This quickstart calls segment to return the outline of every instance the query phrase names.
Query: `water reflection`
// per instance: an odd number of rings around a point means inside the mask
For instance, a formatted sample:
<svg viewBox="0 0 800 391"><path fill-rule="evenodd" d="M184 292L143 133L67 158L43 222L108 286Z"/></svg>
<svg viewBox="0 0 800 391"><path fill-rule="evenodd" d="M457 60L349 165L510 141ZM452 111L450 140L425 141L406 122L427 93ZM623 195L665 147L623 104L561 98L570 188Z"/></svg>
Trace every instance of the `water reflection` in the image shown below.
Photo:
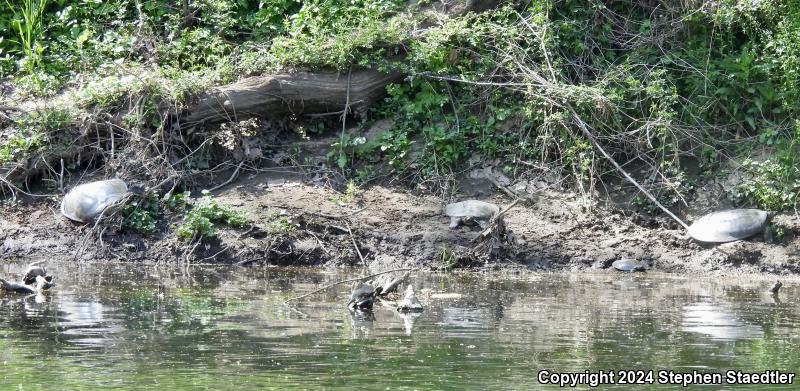
<svg viewBox="0 0 800 391"><path fill-rule="evenodd" d="M738 320L732 311L720 308L722 305L706 302L689 304L684 307L683 330L688 332L704 334L715 339L726 340L733 340L763 338L764 335L761 327L756 325L748 324Z"/></svg>
<svg viewBox="0 0 800 391"><path fill-rule="evenodd" d="M27 382L39 388L64 389L63 379L69 378L71 388L180 389L214 386L225 390L244 381L252 388L274 387L345 388L380 385L395 388L535 388L534 378L539 369L579 371L600 368L680 369L698 366L710 371L731 369L756 370L772 369L793 370L800 367L796 329L800 320L796 305L796 291L787 283L778 300L765 293L767 282L751 281L694 280L669 276L616 274L580 275L533 275L520 279L443 275L416 275L415 280L425 312L400 314L390 305L375 305L374 314L351 314L345 306L351 290L345 285L287 305L283 301L350 275L280 269L194 268L159 268L130 265L112 265L88 269L74 266L49 267L59 277L59 285L40 298L0 295L0 362L5 361L0 389L15 388ZM25 264L7 266L6 275Z"/></svg>

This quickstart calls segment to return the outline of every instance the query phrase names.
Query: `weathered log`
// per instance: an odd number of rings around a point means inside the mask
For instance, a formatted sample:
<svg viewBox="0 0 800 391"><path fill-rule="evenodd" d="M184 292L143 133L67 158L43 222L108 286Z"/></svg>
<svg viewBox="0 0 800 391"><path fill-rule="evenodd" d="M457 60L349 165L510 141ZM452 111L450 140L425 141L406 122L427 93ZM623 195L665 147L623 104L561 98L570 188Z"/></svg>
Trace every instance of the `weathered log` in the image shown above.
<svg viewBox="0 0 800 391"><path fill-rule="evenodd" d="M294 72L245 78L235 83L217 88L200 96L197 104L192 107L182 123L191 125L203 123L245 119L252 116L277 117L289 115L330 114L342 113L346 106L355 111L363 111L386 94L385 88L388 84L402 79L402 73L382 73L375 70L354 70L349 74L345 72Z"/></svg>

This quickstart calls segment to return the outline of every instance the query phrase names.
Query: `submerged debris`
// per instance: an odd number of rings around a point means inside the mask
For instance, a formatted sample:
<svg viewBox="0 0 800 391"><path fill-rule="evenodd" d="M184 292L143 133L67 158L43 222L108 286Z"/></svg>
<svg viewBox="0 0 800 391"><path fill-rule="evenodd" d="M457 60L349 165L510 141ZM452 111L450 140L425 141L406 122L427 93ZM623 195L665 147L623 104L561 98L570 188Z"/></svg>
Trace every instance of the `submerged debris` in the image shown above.
<svg viewBox="0 0 800 391"><path fill-rule="evenodd" d="M473 225L478 224L484 229L491 218L500 212L499 207L495 204L474 200L468 200L449 204L445 207L445 214L451 218L449 228L454 229L461 225Z"/></svg>
<svg viewBox="0 0 800 391"><path fill-rule="evenodd" d="M65 195L61 205L61 211L64 216L72 220L85 223L91 221L102 213L106 208L122 199L128 191L126 183L119 179L107 180L92 182L77 186Z"/></svg>
<svg viewBox="0 0 800 391"><path fill-rule="evenodd" d="M404 299L398 304L397 311L404 312L423 312L423 307L415 295L414 290L412 285L408 285L405 295Z"/></svg>
<svg viewBox="0 0 800 391"><path fill-rule="evenodd" d="M781 281L778 280L773 284L769 290L770 293L774 294L778 294L779 291L782 286L783 285Z"/></svg>
<svg viewBox="0 0 800 391"><path fill-rule="evenodd" d="M716 243L721 243L745 239L760 233L764 232L767 227L770 213L762 210L754 209L734 209L716 212L703 216L692 224L689 228L688 232L691 237L701 242Z"/></svg>

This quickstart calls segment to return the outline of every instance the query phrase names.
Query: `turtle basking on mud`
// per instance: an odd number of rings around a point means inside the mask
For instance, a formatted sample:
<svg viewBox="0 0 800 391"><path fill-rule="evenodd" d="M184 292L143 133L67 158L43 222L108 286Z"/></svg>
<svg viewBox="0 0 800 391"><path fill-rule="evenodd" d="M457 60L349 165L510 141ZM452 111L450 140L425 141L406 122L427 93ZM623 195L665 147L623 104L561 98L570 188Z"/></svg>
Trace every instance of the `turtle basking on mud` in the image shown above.
<svg viewBox="0 0 800 391"><path fill-rule="evenodd" d="M109 180L97 181L84 184L77 186L67 193L64 198L61 205L61 211L63 215L72 220L84 223L91 221L102 213L106 208L122 199L128 193L128 188L125 182L119 179L111 179Z"/></svg>
<svg viewBox="0 0 800 391"><path fill-rule="evenodd" d="M641 262L631 259L624 258L613 262L612 267L620 271L627 272L642 272L646 270L646 266Z"/></svg>
<svg viewBox="0 0 800 391"><path fill-rule="evenodd" d="M722 243L745 239L760 233L764 233L766 238L770 235L769 224L769 220L774 214L766 211L755 209L733 209L715 212L705 215L693 223L688 230L689 235L697 241L711 243Z"/></svg>
<svg viewBox="0 0 800 391"><path fill-rule="evenodd" d="M500 211L498 206L494 204L475 200L464 201L448 204L445 209L445 214L450 217L450 228L455 229L461 225L473 225L477 224L485 229L486 224Z"/></svg>

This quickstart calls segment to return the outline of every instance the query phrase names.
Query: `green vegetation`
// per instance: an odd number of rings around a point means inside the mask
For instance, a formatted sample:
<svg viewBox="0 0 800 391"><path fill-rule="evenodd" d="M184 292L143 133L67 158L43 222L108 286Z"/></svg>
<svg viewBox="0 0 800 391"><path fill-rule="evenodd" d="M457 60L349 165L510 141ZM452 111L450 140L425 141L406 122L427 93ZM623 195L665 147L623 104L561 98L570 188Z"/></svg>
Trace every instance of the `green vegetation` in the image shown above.
<svg viewBox="0 0 800 391"><path fill-rule="evenodd" d="M160 210L158 194L153 193L134 201L122 208L123 224L123 228L132 230L145 235L152 235L158 232L157 226Z"/></svg>
<svg viewBox="0 0 800 391"><path fill-rule="evenodd" d="M63 92L67 98L54 101L52 110L70 114L55 126L41 118L32 126L27 113L0 124L6 128L0 141L0 163L18 162L44 146L69 144L68 136L55 133L86 125L76 119L116 120L117 132L149 138L148 153L173 154L189 169L206 169L229 157L183 135L168 135L169 108L179 114L197 94L244 76L290 69L332 69L344 74L363 66L402 73L408 77L387 87L387 98L347 124L358 127L342 131L340 117L316 118L290 125L300 132L340 134L328 157L346 176L366 183L383 163L396 176L441 187L472 156L510 166L526 161L557 169L575 189L590 195L612 170L581 131L586 126L618 161L626 163L667 206L676 206L692 194L696 185L687 167L699 165L704 180L732 172L742 173L743 182L729 196L738 203L778 210L794 208L799 190L798 129L800 97L800 1L727 0L714 3L574 0L509 1L487 12L445 13L436 1L411 4L401 0L269 1L196 0L176 2L5 0L0 17L0 74L14 86L13 99L36 99ZM190 237L206 237L213 221L197 212L185 234ZM390 121L391 126L373 135L365 133L376 120ZM164 140L180 139L175 149L153 148ZM648 213L657 212L643 197L635 203ZM142 228L150 225L142 215L137 217Z"/></svg>
<svg viewBox="0 0 800 391"><path fill-rule="evenodd" d="M42 17L46 4L46 0L22 0L22 5L12 4L9 0L5 0L6 5L13 14L11 21L12 29L17 32L18 40L12 42L18 44L24 56L21 68L31 73L35 70L37 66L44 48L39 44L39 40L42 30Z"/></svg>
<svg viewBox="0 0 800 391"><path fill-rule="evenodd" d="M198 240L202 241L216 237L217 233L215 226L221 224L236 228L242 228L247 226L251 223L246 216L219 202L205 190L201 198L192 202L189 197L191 193L187 192L172 194L160 198L157 193L150 193L125 206L122 210L123 222L121 227L145 235L153 235L159 232L159 221L183 220L181 224L176 227L175 231L180 238L191 241ZM268 225L268 231L272 234L276 234L288 232L293 228L285 218L276 217Z"/></svg>
<svg viewBox="0 0 800 391"><path fill-rule="evenodd" d="M21 116L17 121L17 129L10 137L0 142L0 164L6 163L34 152L50 141L50 134L70 125L73 121L72 114L67 109L45 109Z"/></svg>
<svg viewBox="0 0 800 391"><path fill-rule="evenodd" d="M272 235L288 235L292 233L296 230L296 225L286 216L282 216L278 211L274 211L269 214L268 219L266 223L266 232Z"/></svg>
<svg viewBox="0 0 800 391"><path fill-rule="evenodd" d="M345 205L351 203L360 192L354 180L350 180L347 185L346 190L345 188L345 193L339 196L336 196L331 200L335 203L339 205Z"/></svg>
<svg viewBox="0 0 800 391"><path fill-rule="evenodd" d="M177 233L183 239L192 241L199 240L206 240L216 236L215 223L227 225L236 228L244 228L250 223L246 216L224 205L220 204L205 190L202 197L197 201L193 203L190 210L186 213L183 224L177 227Z"/></svg>

